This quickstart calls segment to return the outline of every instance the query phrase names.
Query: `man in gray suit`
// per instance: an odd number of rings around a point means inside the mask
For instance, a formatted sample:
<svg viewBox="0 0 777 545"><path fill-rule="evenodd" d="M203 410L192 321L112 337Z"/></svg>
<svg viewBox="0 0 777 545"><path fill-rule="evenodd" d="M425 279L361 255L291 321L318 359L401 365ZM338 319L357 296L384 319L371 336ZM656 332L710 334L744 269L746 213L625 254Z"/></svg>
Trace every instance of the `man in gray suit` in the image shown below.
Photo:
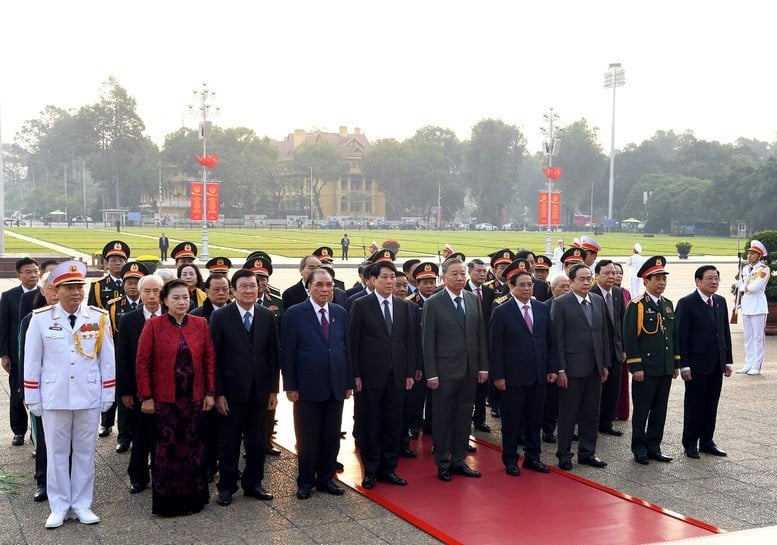
<svg viewBox="0 0 777 545"><path fill-rule="evenodd" d="M432 390L434 455L440 481L450 481L453 473L479 478L481 473L468 467L465 463L477 383L487 382L489 365L488 361L486 329L482 310L476 295L464 289L467 279L466 265L459 259L453 258L445 261L442 266L444 288L429 298L423 306L422 331L423 353L428 387Z"/></svg>
<svg viewBox="0 0 777 545"><path fill-rule="evenodd" d="M592 275L587 265L579 264L569 270L572 291L555 299L551 308L551 320L557 341L559 357L559 372L557 382L559 389L558 440L557 455L560 469L571 470L571 446L573 429L577 420L579 429L578 463L600 468L608 465L595 455L599 417L602 384L607 378L611 361L611 349L606 315L607 311L602 297L591 292Z"/></svg>

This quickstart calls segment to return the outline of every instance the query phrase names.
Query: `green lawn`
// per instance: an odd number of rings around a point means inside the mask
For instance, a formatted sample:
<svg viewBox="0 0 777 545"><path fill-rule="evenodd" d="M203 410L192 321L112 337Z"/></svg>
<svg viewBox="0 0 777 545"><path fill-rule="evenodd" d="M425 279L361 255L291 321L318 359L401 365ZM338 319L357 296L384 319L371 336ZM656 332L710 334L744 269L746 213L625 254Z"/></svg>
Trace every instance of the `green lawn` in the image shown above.
<svg viewBox="0 0 777 545"><path fill-rule="evenodd" d="M352 257L360 257L373 240L379 244L388 239L395 239L401 244L400 257L412 255L437 255L446 243L468 256L483 256L498 249L507 247L515 251L519 247L541 252L545 249L545 233L531 232L402 231L353 231L349 233ZM322 245L332 246L336 256L340 255L339 242L343 232L339 230L257 229L210 229L209 234L210 254L231 257L243 257L249 251L260 249L269 253L291 257L300 257ZM55 243L88 254L99 253L108 241L118 238L128 243L134 256L145 254L158 255L157 239L162 230L151 228L124 228L120 234L110 229L89 228L28 228L6 228L6 230ZM645 255L676 256L675 244L680 238L661 235L650 237L625 233L610 233L595 237L603 248L602 255L625 256L630 254L633 243L640 242ZM718 237L697 237L688 239L693 245L690 255L736 255L737 239ZM200 246L201 233L199 229L165 229L173 247L179 240L189 240ZM6 251L10 253L39 253L49 251L6 235ZM557 239L562 238L568 248L574 238L588 233L565 232L552 234L553 248Z"/></svg>

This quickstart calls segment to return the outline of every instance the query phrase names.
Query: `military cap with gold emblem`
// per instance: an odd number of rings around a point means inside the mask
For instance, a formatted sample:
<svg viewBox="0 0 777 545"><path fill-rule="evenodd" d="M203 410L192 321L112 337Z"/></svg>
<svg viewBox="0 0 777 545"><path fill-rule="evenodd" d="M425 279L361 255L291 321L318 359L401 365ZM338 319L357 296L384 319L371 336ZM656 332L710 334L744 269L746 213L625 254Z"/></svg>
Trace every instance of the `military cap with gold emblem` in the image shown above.
<svg viewBox="0 0 777 545"><path fill-rule="evenodd" d="M550 269L552 265L551 260L546 256L542 254L536 256L534 267L536 269Z"/></svg>
<svg viewBox="0 0 777 545"><path fill-rule="evenodd" d="M586 251L580 248L576 247L571 247L564 252L560 258L561 263L582 263L586 256Z"/></svg>
<svg viewBox="0 0 777 545"><path fill-rule="evenodd" d="M415 269L413 273L413 277L417 280L428 278L432 278L437 279L439 271L438 267L435 263L429 262L421 262Z"/></svg>
<svg viewBox="0 0 777 545"><path fill-rule="evenodd" d="M332 247L322 246L313 251L312 255L318 258L322 262L331 262L334 260Z"/></svg>
<svg viewBox="0 0 777 545"><path fill-rule="evenodd" d="M273 267L270 261L263 257L255 257L250 259L244 264L242 268L254 272L255 274L268 277L272 275L273 271Z"/></svg>
<svg viewBox="0 0 777 545"><path fill-rule="evenodd" d="M175 246L171 252L171 257L175 260L181 258L196 258L198 252L197 247L194 243L187 241L183 241Z"/></svg>
<svg viewBox="0 0 777 545"><path fill-rule="evenodd" d="M87 265L81 261L71 260L59 263L50 275L53 279L52 284L56 287L68 284L86 284L85 278L87 271Z"/></svg>
<svg viewBox="0 0 777 545"><path fill-rule="evenodd" d="M505 248L488 255L491 259L490 264L493 269L498 265L504 263L512 263L515 259L515 255L509 248Z"/></svg>
<svg viewBox="0 0 777 545"><path fill-rule="evenodd" d="M205 266L209 271L211 273L217 273L228 274L230 267L231 269L232 264L230 259L226 257L214 257L207 262Z"/></svg>
<svg viewBox="0 0 777 545"><path fill-rule="evenodd" d="M246 260L247 262L257 258L261 258L265 260L270 263L272 263L272 259L269 254L261 250L257 250L252 252L247 256Z"/></svg>
<svg viewBox="0 0 777 545"><path fill-rule="evenodd" d="M512 277L521 274L531 275L531 264L528 260L524 259L514 259L505 269L503 273L506 281Z"/></svg>
<svg viewBox="0 0 777 545"><path fill-rule="evenodd" d="M590 253L598 254L601 250L600 246L592 237L588 236L582 236L580 239L580 247Z"/></svg>
<svg viewBox="0 0 777 545"><path fill-rule="evenodd" d="M107 260L109 257L116 256L126 259L130 258L130 249L128 245L124 242L119 240L114 240L107 243L104 247L102 253L103 258Z"/></svg>
<svg viewBox="0 0 777 545"><path fill-rule="evenodd" d="M461 252L454 252L445 258L445 262L451 259L458 259L462 261L462 262L466 262L466 255Z"/></svg>
<svg viewBox="0 0 777 545"><path fill-rule="evenodd" d="M747 252L754 252L759 254L761 258L765 256L767 252L765 245L759 241L754 239L750 242L750 246L747 248Z"/></svg>
<svg viewBox="0 0 777 545"><path fill-rule="evenodd" d="M386 249L380 249L371 255L369 261L376 263L383 261L389 261L393 262L396 257L393 251Z"/></svg>
<svg viewBox="0 0 777 545"><path fill-rule="evenodd" d="M134 262L129 262L124 265L121 270L121 275L122 279L133 278L140 278L149 274L148 268L143 264L138 262L132 261Z"/></svg>
<svg viewBox="0 0 777 545"><path fill-rule="evenodd" d="M640 278L646 278L654 274L669 274L665 269L666 260L663 256L654 256L647 259L636 275Z"/></svg>

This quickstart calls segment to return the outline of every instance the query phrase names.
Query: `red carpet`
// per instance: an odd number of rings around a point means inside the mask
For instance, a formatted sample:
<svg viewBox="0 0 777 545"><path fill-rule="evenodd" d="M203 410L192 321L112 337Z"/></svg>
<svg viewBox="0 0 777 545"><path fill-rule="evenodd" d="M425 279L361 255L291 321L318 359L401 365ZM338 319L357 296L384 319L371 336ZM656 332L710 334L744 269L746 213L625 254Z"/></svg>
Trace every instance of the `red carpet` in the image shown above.
<svg viewBox="0 0 777 545"><path fill-rule="evenodd" d="M379 483L371 491L361 488L362 468L350 434L352 403L346 403L343 428L349 430L348 439L342 442L339 459L346 467L339 480L426 532L446 543L476 545L519 543L536 545L573 543L577 545L613 543L624 545L657 542L704 536L720 531L713 526L669 511L585 479L572 472L564 472L552 466L550 475L523 470L521 477L510 477L505 474L498 446L478 441L478 452L468 457L467 464L482 472L482 478L476 479L455 475L449 483L438 481L431 449L431 440L411 441L418 455L417 459L401 459L396 472L408 481L406 488ZM294 453L294 442L290 405L284 400L278 406L279 430L278 443Z"/></svg>

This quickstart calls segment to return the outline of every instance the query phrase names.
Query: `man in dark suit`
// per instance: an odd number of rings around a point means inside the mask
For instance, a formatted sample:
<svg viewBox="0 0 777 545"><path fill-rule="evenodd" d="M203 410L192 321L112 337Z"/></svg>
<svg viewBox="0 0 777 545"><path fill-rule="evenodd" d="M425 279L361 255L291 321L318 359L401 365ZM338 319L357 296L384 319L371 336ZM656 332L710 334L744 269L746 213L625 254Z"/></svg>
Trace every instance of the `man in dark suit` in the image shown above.
<svg viewBox="0 0 777 545"><path fill-rule="evenodd" d="M210 321L210 330L213 341L216 361L216 407L219 414L219 463L218 504L228 506L237 487L241 439L244 439L246 464L241 477L241 484L245 495L261 500L270 500L274 497L264 489L263 484L266 443L266 410L276 408L279 382L279 362L278 335L273 312L257 303L258 285L255 273L247 269L241 269L235 272L231 280L235 301L214 312Z"/></svg>
<svg viewBox="0 0 777 545"><path fill-rule="evenodd" d="M360 454L364 468L363 488L370 489L375 486L376 480L396 485L404 486L408 483L396 474L400 448L400 436L405 393L413 387L415 371L415 316L411 316L409 304L393 295L396 278L396 269L389 257L375 262L370 272L375 290L372 294L356 300L349 315L349 336L352 359L355 371L355 390L361 399L358 417L360 421Z"/></svg>
<svg viewBox="0 0 777 545"><path fill-rule="evenodd" d="M733 371L732 347L726 299L716 294L719 283L719 272L713 265L698 267L695 273L696 291L680 299L676 311L677 329L681 362L680 373L685 385L683 436L681 441L688 457L698 459L700 451L716 456L727 456L725 452L718 448L713 440L718 406L724 376L729 378Z"/></svg>
<svg viewBox="0 0 777 545"><path fill-rule="evenodd" d="M532 299L533 283L529 262L517 258L505 271L505 277L511 288L511 299L495 308L489 329L491 372L496 387L501 391L502 433L502 459L508 475L518 476L518 436L525 436L525 457L522 467L547 474L549 470L540 460L541 446L540 439L546 384L557 380L558 360L555 336L551 327L550 313L546 305Z"/></svg>
<svg viewBox="0 0 777 545"><path fill-rule="evenodd" d="M16 261L15 266L17 278L21 284L4 292L0 300L0 357L3 369L9 374L10 402L10 424L13 435L12 445L17 446L23 445L28 426L27 412L24 406L22 391L20 387L19 342L18 336L20 319L24 317L19 315L21 298L24 293L34 290L37 286L40 272L38 262L28 256Z"/></svg>
<svg viewBox="0 0 777 545"><path fill-rule="evenodd" d="M616 268L611 260L602 259L598 261L595 267L596 282L591 291L601 296L605 302L608 331L610 337L612 361L607 380L603 383L602 388L599 423L598 428L600 433L615 436L622 436L623 432L613 427L615 412L620 392L621 370L625 357L622 340L622 323L625 310L623 292L621 288L615 286Z"/></svg>
<svg viewBox="0 0 777 545"><path fill-rule="evenodd" d="M342 495L345 491L333 482L339 448L343 401L353 395L354 377L347 344L347 315L344 308L329 302L334 284L329 272L322 269L313 271L307 277L307 288L310 292L310 298L301 304L286 309L283 320L281 343L281 364L284 388L288 399L295 404L293 410L298 451L297 498L304 500L310 498L313 487L333 495Z"/></svg>
<svg viewBox="0 0 777 545"><path fill-rule="evenodd" d="M142 307L122 315L119 326L119 333L116 339L116 374L117 378L116 395L124 407L132 413L129 419L132 448L127 471L130 478L130 493L135 494L145 490L150 482L149 465L149 457L152 449L154 424L153 415L143 414L140 409L141 405L137 393L135 366L138 342L146 321L162 313L160 293L164 283L160 276L148 275L141 278L138 285Z"/></svg>
<svg viewBox="0 0 777 545"><path fill-rule="evenodd" d="M366 280L365 280L368 276L368 272L372 265L372 262L364 261L358 266L357 271L359 277L359 281L357 284L346 290L346 297L349 298L355 294L359 292L364 290L366 285Z"/></svg>
<svg viewBox="0 0 777 545"><path fill-rule="evenodd" d="M22 294L19 307L19 316L20 320L24 319L35 307L36 296L40 291L40 287L35 287L35 288ZM40 277L54 269L59 262L56 260L47 260L40 263Z"/></svg>
<svg viewBox="0 0 777 545"><path fill-rule="evenodd" d="M319 259L312 255L308 255L301 259L299 266L299 271L301 276L301 280L288 288L282 294L282 300L284 308L287 309L294 305L305 301L309 295L306 286L307 279L311 272L319 268L322 265Z"/></svg>
<svg viewBox="0 0 777 545"><path fill-rule="evenodd" d="M546 397L543 411L542 428L542 439L544 443L555 444L557 440L555 433L558 416L558 395L559 389L556 381L546 385ZM563 273L558 273L551 282L552 297L544 302L550 312L552 308L553 301L557 298L571 291L571 285L567 276ZM559 262L562 267L564 265Z"/></svg>
<svg viewBox="0 0 777 545"><path fill-rule="evenodd" d="M606 381L611 364L610 343L606 318L607 311L603 300L600 296L590 293L593 277L588 267L580 263L568 269L572 289L570 293L554 299L551 309L551 318L558 346L559 360L559 372L557 380L559 389L558 438L557 455L560 469L571 470L571 448L573 429L577 421L579 430L578 463L600 468L608 465L596 456L596 448L601 390L601 384Z"/></svg>
<svg viewBox="0 0 777 545"><path fill-rule="evenodd" d="M488 330L494 298L494 292L491 287L484 285L487 277L487 266L482 260L475 258L470 261L467 265L469 279L464 289L477 295L482 309L487 331ZM486 398L488 394L489 382L478 383L476 387L476 397L472 419L474 428L479 431L486 433L490 433L491 429L485 422L486 412ZM492 376L489 380L493 380Z"/></svg>
<svg viewBox="0 0 777 545"><path fill-rule="evenodd" d="M169 247L169 240L167 236L162 232L158 244L160 251L160 259L162 262L166 261Z"/></svg>
<svg viewBox="0 0 777 545"><path fill-rule="evenodd" d="M444 288L429 298L423 306L422 333L424 360L427 378L427 387L432 390L434 455L440 481L450 481L453 473L480 478L480 472L473 470L465 463L475 397L476 383L488 381L488 344L483 313L477 295L464 290L467 279L466 267L462 261L454 258L446 260L442 267Z"/></svg>

